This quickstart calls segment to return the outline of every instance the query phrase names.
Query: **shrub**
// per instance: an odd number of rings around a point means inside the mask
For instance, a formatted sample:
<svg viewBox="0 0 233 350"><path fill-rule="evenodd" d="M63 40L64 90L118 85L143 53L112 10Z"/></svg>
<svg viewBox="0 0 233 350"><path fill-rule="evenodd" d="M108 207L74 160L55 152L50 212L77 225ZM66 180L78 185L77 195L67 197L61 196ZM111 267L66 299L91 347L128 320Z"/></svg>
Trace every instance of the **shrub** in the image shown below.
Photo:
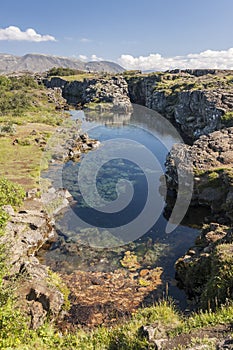
<svg viewBox="0 0 233 350"><path fill-rule="evenodd" d="M221 121L224 126L229 127L233 126L233 113L232 111L228 111L230 112L226 112L221 118Z"/></svg>
<svg viewBox="0 0 233 350"><path fill-rule="evenodd" d="M11 77L10 80L10 90L21 90L27 88L38 88L39 86L37 82L32 76L28 75L24 75L20 77Z"/></svg>
<svg viewBox="0 0 233 350"><path fill-rule="evenodd" d="M14 207L20 206L22 204L23 200L25 197L25 192L21 186L10 181L5 178L0 178L0 207L4 205L11 205Z"/></svg>
<svg viewBox="0 0 233 350"><path fill-rule="evenodd" d="M47 72L47 77L56 76L67 76L81 74L87 73L85 71L68 68L58 67L54 67Z"/></svg>

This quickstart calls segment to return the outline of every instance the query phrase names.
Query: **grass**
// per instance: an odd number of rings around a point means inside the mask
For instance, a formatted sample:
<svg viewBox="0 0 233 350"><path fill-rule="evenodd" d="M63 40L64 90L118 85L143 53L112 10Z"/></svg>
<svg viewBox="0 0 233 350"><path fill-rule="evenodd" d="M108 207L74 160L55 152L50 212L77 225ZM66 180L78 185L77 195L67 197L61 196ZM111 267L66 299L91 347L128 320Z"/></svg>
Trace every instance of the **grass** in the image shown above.
<svg viewBox="0 0 233 350"><path fill-rule="evenodd" d="M204 327L215 327L222 324L230 324L233 320L233 305L223 306L215 312L203 312L184 318L177 313L170 302L165 301L148 308L140 309L133 315L131 319L113 327L101 327L91 330L86 330L80 329L73 333L69 332L62 333L49 324L46 324L36 331L27 328L23 326L24 322L21 323L22 330L19 323L17 328L12 326L11 332L11 336L7 338L9 332L3 332L0 341L0 348L7 349L27 350L36 349L44 350L42 349L97 350L134 350L153 349L154 345L149 343L147 339L141 334L139 330L141 326L150 325L158 326L171 338L181 334L190 333ZM213 346L213 340L206 338L201 340L197 336L192 338L192 344L207 344Z"/></svg>
<svg viewBox="0 0 233 350"><path fill-rule="evenodd" d="M46 139L52 133L55 128L44 124L38 124L34 123L18 126L17 125L16 133L11 136L0 137L0 173L7 178L22 185L25 190L38 186L39 176L41 168L41 160L43 151L34 140L38 137L44 136ZM37 131L38 135L34 136L30 135L33 130ZM15 139L19 140L19 144L12 145ZM27 145L26 139L29 143Z"/></svg>
<svg viewBox="0 0 233 350"><path fill-rule="evenodd" d="M64 76L60 76L60 78L65 80L69 82L74 81L78 81L83 82L85 78L86 79L91 79L98 78L98 74L94 73L82 73L80 74Z"/></svg>
<svg viewBox="0 0 233 350"><path fill-rule="evenodd" d="M220 74L216 75L207 74L206 76L196 77L187 73L182 75L178 74L164 73L162 74L157 74L156 77L157 82L156 82L154 87L154 91L163 92L167 95L175 94L181 92L187 91L204 90L212 90L220 88L223 88L230 91L233 85L233 77L231 74L225 75ZM223 122L229 117L227 113L225 120L223 117Z"/></svg>

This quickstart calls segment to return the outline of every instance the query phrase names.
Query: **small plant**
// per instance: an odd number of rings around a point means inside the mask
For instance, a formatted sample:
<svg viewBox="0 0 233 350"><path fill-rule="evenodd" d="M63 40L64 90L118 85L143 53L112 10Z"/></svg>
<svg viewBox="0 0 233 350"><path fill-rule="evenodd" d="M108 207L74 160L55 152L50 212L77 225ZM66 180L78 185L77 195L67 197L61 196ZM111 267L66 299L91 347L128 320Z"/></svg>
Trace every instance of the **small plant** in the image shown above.
<svg viewBox="0 0 233 350"><path fill-rule="evenodd" d="M139 285L143 287L146 287L150 285L151 283L152 282L148 280L143 278L139 278L138 281Z"/></svg>
<svg viewBox="0 0 233 350"><path fill-rule="evenodd" d="M221 121L224 126L229 127L233 126L233 111L228 111L230 112L226 112L221 118Z"/></svg>
<svg viewBox="0 0 233 350"><path fill-rule="evenodd" d="M1 126L0 127L0 135L4 136L8 134L9 135L13 135L16 131L16 127L15 125L11 123L6 123L8 124L5 124Z"/></svg>
<svg viewBox="0 0 233 350"><path fill-rule="evenodd" d="M0 178L0 207L4 205L12 205L13 207L17 207L21 205L25 196L25 192L21 186L10 181L5 178Z"/></svg>
<svg viewBox="0 0 233 350"><path fill-rule="evenodd" d="M133 253L129 251L126 251L124 256L122 260L120 260L121 265L131 271L136 271L139 267L140 269L140 265L137 260L137 256Z"/></svg>
<svg viewBox="0 0 233 350"><path fill-rule="evenodd" d="M70 291L66 285L62 280L60 276L56 273L50 270L48 270L48 274L49 276L48 281L47 281L49 286L55 286L63 295L64 299L63 310L68 311L70 308L70 304L69 297Z"/></svg>
<svg viewBox="0 0 233 350"><path fill-rule="evenodd" d="M1 207L0 210L0 236L4 233L4 229L9 218L9 216Z"/></svg>

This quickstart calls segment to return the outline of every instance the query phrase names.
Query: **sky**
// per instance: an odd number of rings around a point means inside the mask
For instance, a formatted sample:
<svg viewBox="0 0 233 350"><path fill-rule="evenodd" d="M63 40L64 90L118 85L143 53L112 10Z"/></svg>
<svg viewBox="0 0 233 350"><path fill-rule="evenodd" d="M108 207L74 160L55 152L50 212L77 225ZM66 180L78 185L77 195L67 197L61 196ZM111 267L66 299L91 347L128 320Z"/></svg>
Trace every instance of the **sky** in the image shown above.
<svg viewBox="0 0 233 350"><path fill-rule="evenodd" d="M29 53L42 53L77 58L84 60L111 60L123 65L126 69L161 70L180 68L212 68L233 69L233 0L227 0L87 0L35 0L2 0L0 8L0 52L18 55L23 55Z"/></svg>

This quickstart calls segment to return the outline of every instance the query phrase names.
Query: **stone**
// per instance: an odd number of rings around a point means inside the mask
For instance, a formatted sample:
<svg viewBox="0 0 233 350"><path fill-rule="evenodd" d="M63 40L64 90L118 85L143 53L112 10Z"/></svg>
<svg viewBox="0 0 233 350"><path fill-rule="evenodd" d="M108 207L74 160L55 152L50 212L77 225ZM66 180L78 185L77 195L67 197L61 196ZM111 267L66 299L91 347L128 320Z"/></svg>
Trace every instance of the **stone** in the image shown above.
<svg viewBox="0 0 233 350"><path fill-rule="evenodd" d="M170 71L163 75L156 73L152 75L142 77L137 75L132 77L127 78L130 99L132 103L140 104L161 113L164 117L172 121L185 137L192 141L199 138L202 135L208 134L221 128L223 124L222 117L226 112L232 110L233 100L232 85L224 86L221 80L233 73L230 71L213 70L207 77L207 70L193 70L192 72L187 70L181 71ZM189 88L180 85L180 89L176 90L176 80L178 85L182 81L188 85L191 82L194 86ZM172 80L174 81L173 90L169 88ZM159 88L160 84L164 85L164 91ZM200 88L195 87L196 83ZM202 83L207 83L205 87ZM210 86L208 89L208 82Z"/></svg>
<svg viewBox="0 0 233 350"><path fill-rule="evenodd" d="M59 88L62 89L62 94L66 99L68 103L77 106L82 107L80 106L88 107L89 103L93 109L93 105L101 112L112 110L122 113L132 112L132 108L130 100L128 94L128 86L126 81L124 77L120 76L106 77L101 77L94 79L86 79L82 82L76 81L69 82L59 78L53 78L49 81L45 82L47 87L53 89Z"/></svg>
<svg viewBox="0 0 233 350"><path fill-rule="evenodd" d="M187 159L190 159L190 171L194 170L194 173L198 173L198 177L193 175L194 184L191 205L205 206L210 208L212 215L212 219L218 221L220 218L229 221L233 220L233 192L232 188L233 178L233 150L229 151L229 146L233 140L233 128L231 127L226 129L217 131L205 136L200 137L192 146L184 144L174 145L167 157L166 162L166 176L167 186L169 190L168 197L170 193L177 192L178 186L178 178L176 166L179 166L180 170L185 174L189 171L186 167ZM172 204L172 199L168 204Z"/></svg>
<svg viewBox="0 0 233 350"><path fill-rule="evenodd" d="M53 238L55 233L51 220L46 213L40 210L23 210L16 212L9 206L4 208L11 216L6 226L4 235L0 237L0 244L7 244L8 249L7 260L10 275L15 278L20 278L20 283L16 291L20 308L24 311L31 317L30 326L34 329L42 325L47 317L57 318L62 308L64 301L63 295L57 287L48 283L50 279L47 266L41 265L35 255L37 252L45 243Z"/></svg>
<svg viewBox="0 0 233 350"><path fill-rule="evenodd" d="M229 350L233 350L233 340L231 337L227 339L225 339L217 344L217 350L225 350L223 349Z"/></svg>
<svg viewBox="0 0 233 350"><path fill-rule="evenodd" d="M166 331L164 327L163 327L158 323L156 323L148 326L144 326L144 325L139 328L138 333L139 337L144 338L146 338L149 342L154 344L155 345L155 349L159 350L163 349L164 343L165 345L168 339L166 335Z"/></svg>

